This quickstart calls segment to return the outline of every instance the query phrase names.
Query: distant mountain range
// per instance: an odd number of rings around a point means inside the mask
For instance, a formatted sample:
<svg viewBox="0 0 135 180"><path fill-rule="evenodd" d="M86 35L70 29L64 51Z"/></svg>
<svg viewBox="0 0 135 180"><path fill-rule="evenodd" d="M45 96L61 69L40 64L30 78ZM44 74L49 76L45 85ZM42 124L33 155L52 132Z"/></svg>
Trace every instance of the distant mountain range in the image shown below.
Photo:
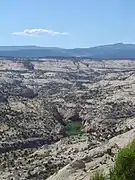
<svg viewBox="0 0 135 180"><path fill-rule="evenodd" d="M2 57L29 58L36 58L53 57L57 58L58 57L64 58L74 57L72 58L81 57L95 59L135 59L135 44L127 44L121 43L118 43L109 45L104 45L88 48L81 48L67 49L51 47L47 47L31 46L0 46L0 56Z"/></svg>

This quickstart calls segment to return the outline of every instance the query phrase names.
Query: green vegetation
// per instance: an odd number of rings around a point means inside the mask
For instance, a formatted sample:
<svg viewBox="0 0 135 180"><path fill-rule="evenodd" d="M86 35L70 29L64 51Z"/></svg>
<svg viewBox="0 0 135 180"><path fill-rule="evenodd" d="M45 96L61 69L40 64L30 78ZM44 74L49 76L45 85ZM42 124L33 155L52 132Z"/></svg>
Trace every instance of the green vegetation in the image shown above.
<svg viewBox="0 0 135 180"><path fill-rule="evenodd" d="M92 178L89 179L91 180L105 180L106 179L105 176L102 171L98 171L100 172L96 172Z"/></svg>
<svg viewBox="0 0 135 180"><path fill-rule="evenodd" d="M69 136L82 135L83 133L81 130L82 127L81 122L73 121L67 121L66 124L66 134Z"/></svg>
<svg viewBox="0 0 135 180"><path fill-rule="evenodd" d="M110 171L110 180L135 180L135 140L126 147L121 150L118 154L116 158L114 166ZM104 180L107 178L102 174L104 173L97 172L96 176L95 174L93 178L94 179L89 179L92 180Z"/></svg>
<svg viewBox="0 0 135 180"><path fill-rule="evenodd" d="M118 153L115 164L113 168L110 172L110 179L113 180L135 180L135 139L133 142L128 145L128 146L124 148Z"/></svg>

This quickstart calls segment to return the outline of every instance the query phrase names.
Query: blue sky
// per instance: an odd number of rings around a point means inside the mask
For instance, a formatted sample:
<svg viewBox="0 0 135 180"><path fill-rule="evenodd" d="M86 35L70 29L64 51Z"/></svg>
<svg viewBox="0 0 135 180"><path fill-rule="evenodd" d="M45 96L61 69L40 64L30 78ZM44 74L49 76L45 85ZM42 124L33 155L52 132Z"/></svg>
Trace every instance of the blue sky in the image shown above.
<svg viewBox="0 0 135 180"><path fill-rule="evenodd" d="M83 47L89 47L104 44L122 42L135 43L135 0L1 0L0 5L0 21L1 25L0 30L0 45L33 45L62 47L66 48Z"/></svg>

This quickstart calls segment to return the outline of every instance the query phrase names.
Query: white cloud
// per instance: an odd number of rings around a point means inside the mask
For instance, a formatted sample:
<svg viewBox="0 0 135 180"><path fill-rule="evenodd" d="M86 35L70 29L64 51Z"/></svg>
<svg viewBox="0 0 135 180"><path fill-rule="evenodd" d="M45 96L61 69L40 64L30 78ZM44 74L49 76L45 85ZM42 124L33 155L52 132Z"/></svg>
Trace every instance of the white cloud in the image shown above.
<svg viewBox="0 0 135 180"><path fill-rule="evenodd" d="M43 29L39 29L33 28L35 29L25 29L25 30L20 32L16 32L12 33L13 35L22 36L39 36L47 34L52 36L59 35L68 35L68 33L66 32L59 32L51 30Z"/></svg>

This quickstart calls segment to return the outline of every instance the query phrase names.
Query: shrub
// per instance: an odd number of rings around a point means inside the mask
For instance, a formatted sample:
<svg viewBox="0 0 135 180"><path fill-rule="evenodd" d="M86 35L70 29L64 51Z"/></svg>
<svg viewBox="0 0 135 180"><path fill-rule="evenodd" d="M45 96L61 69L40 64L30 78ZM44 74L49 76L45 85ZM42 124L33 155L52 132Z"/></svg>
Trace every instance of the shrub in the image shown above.
<svg viewBox="0 0 135 180"><path fill-rule="evenodd" d="M120 151L117 156L116 159L114 166L112 170L110 170L110 180L135 180L135 139L134 141Z"/></svg>
<svg viewBox="0 0 135 180"><path fill-rule="evenodd" d="M94 176L89 179L91 180L105 180L106 179L104 173L101 171L97 171L94 175Z"/></svg>
<svg viewBox="0 0 135 180"><path fill-rule="evenodd" d="M110 179L111 180L135 180L135 139L134 141L120 151L117 156L115 162L114 166L110 171L110 175L109 173ZM107 179L103 173L99 171L97 171L95 175L91 178L89 179L92 180L103 180Z"/></svg>

